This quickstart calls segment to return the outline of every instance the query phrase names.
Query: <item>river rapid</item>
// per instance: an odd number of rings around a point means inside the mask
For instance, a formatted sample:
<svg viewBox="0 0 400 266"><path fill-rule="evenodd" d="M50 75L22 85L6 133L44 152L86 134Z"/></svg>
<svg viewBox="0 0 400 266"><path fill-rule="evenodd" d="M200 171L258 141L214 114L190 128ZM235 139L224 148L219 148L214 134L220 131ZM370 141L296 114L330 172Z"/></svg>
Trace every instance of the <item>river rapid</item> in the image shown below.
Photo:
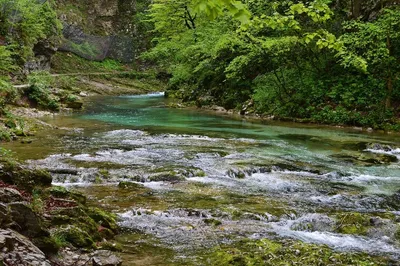
<svg viewBox="0 0 400 266"><path fill-rule="evenodd" d="M63 127L75 128L38 133L31 144L10 144L5 145L30 165L47 169L52 173L54 184L82 191L88 196L92 204L101 206L117 214L122 231L118 239L123 247L124 265L204 265L209 251L221 245L232 245L242 239L293 239L327 246L341 252L361 252L389 257L395 260L400 258L400 136L372 133L364 133L354 130L311 125L281 124L275 122L255 123L189 110L166 108L167 101L161 93L139 96L103 97L91 98L82 113L51 118L47 122Z"/></svg>

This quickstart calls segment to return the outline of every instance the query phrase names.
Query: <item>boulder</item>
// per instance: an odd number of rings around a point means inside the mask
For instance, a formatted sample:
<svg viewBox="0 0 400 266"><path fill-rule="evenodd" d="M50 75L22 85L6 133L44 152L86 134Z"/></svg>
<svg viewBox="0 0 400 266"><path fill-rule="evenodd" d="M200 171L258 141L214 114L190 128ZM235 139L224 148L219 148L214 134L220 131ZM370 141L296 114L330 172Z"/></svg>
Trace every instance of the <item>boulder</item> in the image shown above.
<svg viewBox="0 0 400 266"><path fill-rule="evenodd" d="M28 237L32 237L48 236L49 234L42 226L42 221L40 218L31 208L26 202L13 202L8 205L13 223L12 227L20 233Z"/></svg>
<svg viewBox="0 0 400 266"><path fill-rule="evenodd" d="M66 104L67 108L75 109L77 110L82 109L83 105L83 102L79 100L74 101L68 102Z"/></svg>
<svg viewBox="0 0 400 266"><path fill-rule="evenodd" d="M58 235L63 237L67 242L71 243L74 247L81 248L88 248L90 249L95 247L93 239L89 235L87 232L78 227L73 225L69 225L69 226L58 228L54 235Z"/></svg>
<svg viewBox="0 0 400 266"><path fill-rule="evenodd" d="M17 190L12 188L6 187L1 187L0 190L0 202L7 203L15 202L19 202L24 201L24 199L20 192Z"/></svg>
<svg viewBox="0 0 400 266"><path fill-rule="evenodd" d="M0 250L3 252L0 252L0 261L7 265L22 265L45 266L51 266L51 263L46 258L45 254L39 249L27 238L14 231L10 230L6 230L0 229Z"/></svg>
<svg viewBox="0 0 400 266"><path fill-rule="evenodd" d="M52 178L50 174L46 171L39 169L30 169L23 166L17 163L13 162L2 162L2 164L0 167L0 180L8 184L15 185L24 190L28 192L31 192L35 186L42 186L46 187L50 186L52 182Z"/></svg>
<svg viewBox="0 0 400 266"><path fill-rule="evenodd" d="M11 219L9 213L8 207L4 204L0 203L0 228L8 228L11 223Z"/></svg>
<svg viewBox="0 0 400 266"><path fill-rule="evenodd" d="M118 266L122 265L122 261L115 255L110 251L106 250L97 250L99 251L95 251L92 256L93 256L92 259L93 266Z"/></svg>

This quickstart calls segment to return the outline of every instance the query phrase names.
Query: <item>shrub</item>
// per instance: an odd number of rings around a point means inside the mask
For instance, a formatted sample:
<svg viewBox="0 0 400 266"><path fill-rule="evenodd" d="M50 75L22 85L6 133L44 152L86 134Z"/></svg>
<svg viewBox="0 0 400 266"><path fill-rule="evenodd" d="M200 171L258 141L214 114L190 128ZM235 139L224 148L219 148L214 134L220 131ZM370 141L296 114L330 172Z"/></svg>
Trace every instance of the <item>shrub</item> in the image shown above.
<svg viewBox="0 0 400 266"><path fill-rule="evenodd" d="M54 82L54 78L45 72L37 72L28 76L28 79L30 87L27 93L28 94L28 98L36 103L39 108L48 109L54 111L59 111L59 98L51 94L50 91L51 84Z"/></svg>

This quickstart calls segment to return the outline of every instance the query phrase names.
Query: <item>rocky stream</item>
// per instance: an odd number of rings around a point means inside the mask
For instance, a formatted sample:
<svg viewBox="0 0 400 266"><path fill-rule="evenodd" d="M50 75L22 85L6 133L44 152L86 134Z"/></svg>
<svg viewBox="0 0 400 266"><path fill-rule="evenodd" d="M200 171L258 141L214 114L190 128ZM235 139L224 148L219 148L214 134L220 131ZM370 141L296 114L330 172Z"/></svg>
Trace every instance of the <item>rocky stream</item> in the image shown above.
<svg viewBox="0 0 400 266"><path fill-rule="evenodd" d="M120 232L116 239L121 247L120 253L125 265L288 265L307 264L307 260L317 256L315 265L399 265L400 251L400 136L365 132L359 130L274 122L254 123L226 116L218 116L194 110L166 108L167 101L161 93L140 96L92 97L87 103L84 111L71 115L49 118L45 121L61 128L52 132L41 132L33 138L31 144L12 143L4 145L30 166L48 170L53 178L53 184L83 193L88 197L89 205L101 207L116 214Z"/></svg>

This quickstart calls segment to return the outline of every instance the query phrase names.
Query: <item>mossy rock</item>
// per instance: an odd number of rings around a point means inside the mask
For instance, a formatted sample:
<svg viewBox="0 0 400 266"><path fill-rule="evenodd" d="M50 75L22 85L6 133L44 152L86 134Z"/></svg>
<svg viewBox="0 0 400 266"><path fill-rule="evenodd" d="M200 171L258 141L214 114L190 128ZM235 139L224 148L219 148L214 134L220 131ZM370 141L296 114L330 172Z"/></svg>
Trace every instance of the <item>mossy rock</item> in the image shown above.
<svg viewBox="0 0 400 266"><path fill-rule="evenodd" d="M362 153L356 153L352 154L335 154L330 156L333 158L339 159L345 162L351 163L356 165L367 166L377 165L388 164L398 161L397 157L393 155L387 154L382 154Z"/></svg>
<svg viewBox="0 0 400 266"><path fill-rule="evenodd" d="M386 258L373 256L363 253L342 253L334 251L326 246L304 243L300 241L288 240L276 240L263 239L259 240L243 240L228 246L222 246L215 249L212 253L208 255L208 265L224 266L229 265L279 265L352 265L356 266L361 265L391 265L393 262Z"/></svg>
<svg viewBox="0 0 400 266"><path fill-rule="evenodd" d="M385 200L382 207L386 208L390 210L394 210L396 211L400 209L400 190L397 191L397 192L392 195L388 196L385 196Z"/></svg>
<svg viewBox="0 0 400 266"><path fill-rule="evenodd" d="M44 236L46 237L34 238L32 241L35 246L36 246L46 254L57 254L57 253L61 247L57 241L53 238L49 236Z"/></svg>
<svg viewBox="0 0 400 266"><path fill-rule="evenodd" d="M74 219L67 215L53 215L52 217L51 215L50 222L51 226L55 226L69 224L73 221L73 220Z"/></svg>
<svg viewBox="0 0 400 266"><path fill-rule="evenodd" d="M47 187L51 186L52 181L52 177L47 171L40 169L27 169L15 162L5 161L7 162L2 162L3 167L0 170L0 180L6 183L10 184L15 185L26 191L31 192L35 187L39 186L43 187Z"/></svg>
<svg viewBox="0 0 400 266"><path fill-rule="evenodd" d="M122 248L121 244L115 242L105 241L103 242L102 242L97 245L99 250L108 250L116 252L121 252L123 248Z"/></svg>
<svg viewBox="0 0 400 266"><path fill-rule="evenodd" d="M394 237L396 241L400 242L400 224L398 224L397 227L397 229L395 233Z"/></svg>
<svg viewBox="0 0 400 266"><path fill-rule="evenodd" d="M154 182L161 181L171 182L182 181L186 179L177 173L178 172L173 171L169 171L171 172L167 172L155 174L148 177L148 180Z"/></svg>
<svg viewBox="0 0 400 266"><path fill-rule="evenodd" d="M76 202L81 204L84 205L86 204L87 198L83 195L80 193L72 191L67 190L65 187L57 186L52 186L52 187L48 189L49 194L54 197L59 198L75 200Z"/></svg>
<svg viewBox="0 0 400 266"><path fill-rule="evenodd" d="M116 222L116 217L113 213L108 213L98 208L89 208L88 213L89 217L91 217L95 222L104 227L110 229L114 232L118 232L118 226Z"/></svg>
<svg viewBox="0 0 400 266"><path fill-rule="evenodd" d="M53 235L53 236L62 238L67 242L78 248L85 248L94 249L95 247L94 242L90 235L86 232L80 228L76 226L67 226L69 227L59 228Z"/></svg>
<svg viewBox="0 0 400 266"><path fill-rule="evenodd" d="M237 170L229 169L226 174L230 177L232 178L243 179L247 176L246 175L243 171L239 170Z"/></svg>
<svg viewBox="0 0 400 266"><path fill-rule="evenodd" d="M345 213L337 215L337 232L345 234L349 234L366 235L368 231L368 229L372 226L371 221L371 217L365 214L358 213L352 212L348 212L350 213Z"/></svg>
<svg viewBox="0 0 400 266"><path fill-rule="evenodd" d="M77 110L79 110L83 108L83 103L84 105L83 101L82 101L78 99L77 99L73 101L69 101L66 103L66 107L69 108Z"/></svg>
<svg viewBox="0 0 400 266"><path fill-rule="evenodd" d="M87 215L86 210L87 209L81 206L77 206L75 207L58 209L51 211L51 215L64 215L68 216L72 218L86 217Z"/></svg>
<svg viewBox="0 0 400 266"><path fill-rule="evenodd" d="M10 216L12 220L12 228L25 236L34 238L37 237L48 236L49 234L47 230L44 225L42 217L35 213L31 207L31 206L24 202L14 202L7 205L10 211Z"/></svg>

